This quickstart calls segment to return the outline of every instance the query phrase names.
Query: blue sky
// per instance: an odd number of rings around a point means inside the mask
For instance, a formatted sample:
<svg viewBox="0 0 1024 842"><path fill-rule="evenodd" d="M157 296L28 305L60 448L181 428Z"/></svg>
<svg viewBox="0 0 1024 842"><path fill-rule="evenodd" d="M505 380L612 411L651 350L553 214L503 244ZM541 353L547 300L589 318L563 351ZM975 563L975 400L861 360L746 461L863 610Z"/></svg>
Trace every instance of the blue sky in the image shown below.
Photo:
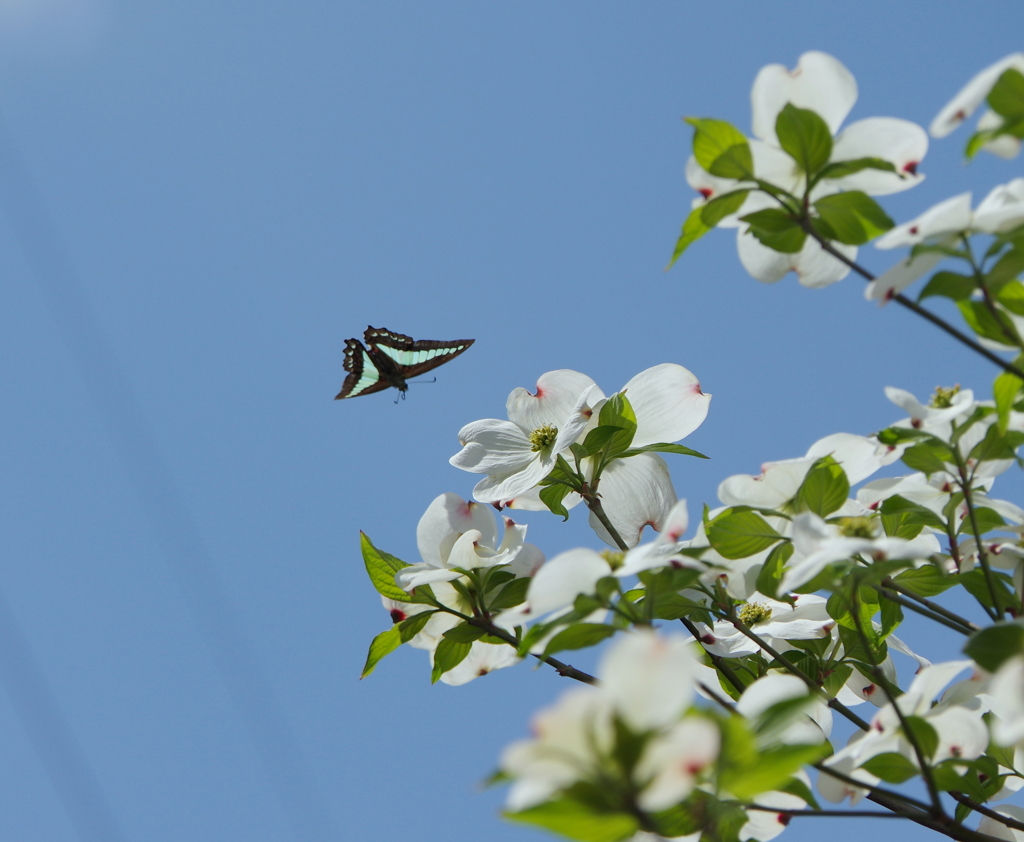
<svg viewBox="0 0 1024 842"><path fill-rule="evenodd" d="M685 442L713 459L672 461L677 488L695 513L724 477L803 452L830 432L871 432L900 417L881 392L889 384L924 395L941 382L987 389L995 372L904 312L865 303L856 277L817 293L788 280L765 287L743 273L731 235L715 231L668 273L662 272L692 196L681 175L690 143L681 115L719 116L749 129L749 88L759 67L817 48L835 54L857 75L861 97L851 117L899 116L925 124L975 71L1021 46L1019 2L693 3L297 3L263 6L219 0L154 5L95 0L0 2L0 113L6 128L0 245L5 305L0 311L2 475L0 590L20 639L0 666L0 821L6 839L58 840L115 822L125 840L282 840L304 838L520 840L543 837L495 818L502 792L478 792L504 744L525 734L529 715L566 688L557 676L522 664L461 688L431 687L424 652L402 650L357 682L369 640L388 623L358 559L359 529L396 555L415 561L415 524L429 501L444 490L469 495L474 478L447 465L464 422L502 415L507 392L554 368L578 368L611 392L640 370L664 361L687 365L714 396L707 422ZM336 403L344 342L370 324L430 339L476 338L475 346L396 406L388 394ZM960 163L964 131L931 146L924 185L884 202L897 220L967 188L978 195L1020 173L1020 161ZM578 514L566 525L540 512L524 519L547 555L596 540ZM861 829L794 821L786 839ZM890 256L865 248L864 263L882 270ZM39 727L63 721L63 742Z"/></svg>

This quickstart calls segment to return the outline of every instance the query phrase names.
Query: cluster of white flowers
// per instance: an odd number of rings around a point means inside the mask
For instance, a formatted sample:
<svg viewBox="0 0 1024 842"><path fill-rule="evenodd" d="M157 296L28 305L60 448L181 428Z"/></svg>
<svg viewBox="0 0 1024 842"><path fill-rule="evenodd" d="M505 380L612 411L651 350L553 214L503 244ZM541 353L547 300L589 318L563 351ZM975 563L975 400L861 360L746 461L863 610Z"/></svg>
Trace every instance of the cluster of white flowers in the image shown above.
<svg viewBox="0 0 1024 842"><path fill-rule="evenodd" d="M1000 375L993 401L978 400L970 389L938 388L927 404L903 389L888 387L885 394L906 415L871 437L838 432L814 443L802 457L764 463L759 474L729 476L718 487L719 507L705 510L692 535L686 501L678 499L661 452L701 455L677 444L705 421L710 401L693 372L674 363L643 370L610 397L580 371L558 370L541 375L533 392L517 387L506 400L508 420L484 419L463 426L451 465L481 476L470 503L449 492L432 501L416 529L421 562L407 565L363 541L367 568L395 625L374 641L364 674L402 642L429 651L435 680L458 685L531 656L591 685L568 692L534 718L531 738L509 746L499 761L510 815L583 840L575 820L609 821L598 837L629 840L724 838L768 842L799 812L818 810L804 764L818 766L817 790L826 801L855 803L874 791L911 814L922 804L883 787L922 775L932 798L930 818L944 817L941 792L983 815L977 830L992 837L1024 842L1024 807L981 808L1024 789L1024 508L992 496L994 480L1016 463L1024 432L1019 372ZM973 275L949 278L938 292L957 301L969 322L977 305L992 324L970 323L986 348L1024 350L1024 284L1015 278L1024 259L1024 177L998 186L974 209L966 192L897 227L868 198L918 185L929 136L912 122L875 117L841 127L857 98L856 81L835 57L809 51L792 71L774 64L759 72L752 91L752 140L721 121L692 121L705 136L685 170L700 195L680 242L716 226L736 228L740 261L756 279L771 282L794 270L804 286L822 287L847 275L860 245L888 228L877 247L911 249L908 257L868 285L867 298L887 302L945 258L967 260ZM503 516L501 534L488 507L567 512L582 503L589 509L592 529L612 550L572 549L549 560L526 540L526 528ZM1024 54L1013 54L978 74L932 122L932 137L948 135L1001 86L1024 101ZM894 635L907 609L965 635L967 659L932 663ZM1010 157L1020 150L1019 132L999 94L968 147ZM555 653L590 646L617 634L594 678L550 657ZM955 584L963 585L993 623L985 628L931 600ZM835 715L859 727L843 748L831 750ZM776 250L765 218L799 231ZM656 633L656 621L681 621L691 638ZM915 675L904 693L893 653L904 657ZM975 234L990 237L987 254L977 262L969 244ZM912 473L871 478L901 460ZM850 709L866 702L878 709L868 723ZM1002 269L986 276L984 264L1011 255ZM647 525L659 534L641 544Z"/></svg>

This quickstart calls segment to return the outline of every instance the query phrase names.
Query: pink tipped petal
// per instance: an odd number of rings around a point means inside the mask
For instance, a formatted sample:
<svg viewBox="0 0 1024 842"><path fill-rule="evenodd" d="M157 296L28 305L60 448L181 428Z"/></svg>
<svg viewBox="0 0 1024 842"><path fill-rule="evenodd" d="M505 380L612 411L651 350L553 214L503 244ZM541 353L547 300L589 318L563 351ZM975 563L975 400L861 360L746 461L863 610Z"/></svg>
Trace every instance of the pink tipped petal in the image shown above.
<svg viewBox="0 0 1024 842"><path fill-rule="evenodd" d="M928 252L900 261L865 287L865 300L878 301L880 305L886 304L945 259L945 255L934 252Z"/></svg>
<svg viewBox="0 0 1024 842"><path fill-rule="evenodd" d="M491 546L495 543L497 534L493 517L486 507L478 503L464 501L458 494L446 493L436 498L428 507L417 526L417 545L423 561L435 567L441 567L459 535L472 530L477 530L485 544Z"/></svg>
<svg viewBox="0 0 1024 842"><path fill-rule="evenodd" d="M794 497L815 459L803 458L763 464L760 476L735 475L724 480L718 487L718 498L725 506L734 506L745 505L764 508L776 508L783 505Z"/></svg>
<svg viewBox="0 0 1024 842"><path fill-rule="evenodd" d="M574 370L563 369L545 373L538 379L535 394L521 387L513 390L507 401L506 406L509 419L527 434L546 425L561 428L567 418L577 410L577 404L581 396L596 385L590 377ZM595 395L595 401L603 395Z"/></svg>
<svg viewBox="0 0 1024 842"><path fill-rule="evenodd" d="M965 86L939 113L933 121L929 130L932 136L938 138L945 137L971 116L981 103L984 102L994 84L1005 70L1013 67L1024 74L1024 53L1014 53L987 67L970 80Z"/></svg>
<svg viewBox="0 0 1024 842"><path fill-rule="evenodd" d="M736 180L717 177L706 172L697 162L692 155L688 160L685 169L685 175L688 185L700 194L700 198L696 200L696 204L702 204L706 201L738 188L739 184Z"/></svg>
<svg viewBox="0 0 1024 842"><path fill-rule="evenodd" d="M505 645L493 645L477 641L473 643L469 655L456 667L442 675L440 680L444 683L453 686L460 686L497 669L513 666L521 660L516 654L515 648Z"/></svg>
<svg viewBox="0 0 1024 842"><path fill-rule="evenodd" d="M470 472L477 473L512 472L528 464L535 457L530 442L519 427L510 422L496 419L486 419L468 424L460 430L459 439L464 448L449 459L451 465Z"/></svg>
<svg viewBox="0 0 1024 842"><path fill-rule="evenodd" d="M703 393L698 380L689 370L676 364L666 363L645 370L631 379L623 388L637 418L637 430L631 446L640 447L661 442L672 443L684 438L700 426L707 414L711 396Z"/></svg>
<svg viewBox="0 0 1024 842"><path fill-rule="evenodd" d="M857 86L854 77L844 65L832 56L818 51L812 51L802 54L795 70L791 71L781 64L768 65L761 70L755 80L751 95L753 114L753 131L755 136L763 140L775 140L775 118L787 103L817 112L827 123L832 133L836 133L857 99Z"/></svg>
<svg viewBox="0 0 1024 842"><path fill-rule="evenodd" d="M835 162L867 157L880 158L895 165L897 173L866 169L834 182L845 190L860 190L871 195L886 195L903 191L916 185L925 177L916 172L928 149L928 137L924 129L912 122L894 118L869 118L852 123L836 138L831 159Z"/></svg>
<svg viewBox="0 0 1024 842"><path fill-rule="evenodd" d="M631 548L638 544L644 528L649 525L660 531L666 517L677 500L666 463L656 454L644 453L633 457L613 461L602 474L599 489L605 514L626 545ZM593 512L588 520L600 539L617 549L617 544Z"/></svg>
<svg viewBox="0 0 1024 842"><path fill-rule="evenodd" d="M737 230L737 246L738 256L745 270L755 279L764 283L774 283L780 280L794 268L794 259L795 255L780 253L763 246L758 240L748 233L746 226Z"/></svg>
<svg viewBox="0 0 1024 842"><path fill-rule="evenodd" d="M894 228L874 241L876 247L882 249L913 246L922 242L929 237L966 232L971 228L972 221L971 204L971 192L965 192L935 205L916 218Z"/></svg>

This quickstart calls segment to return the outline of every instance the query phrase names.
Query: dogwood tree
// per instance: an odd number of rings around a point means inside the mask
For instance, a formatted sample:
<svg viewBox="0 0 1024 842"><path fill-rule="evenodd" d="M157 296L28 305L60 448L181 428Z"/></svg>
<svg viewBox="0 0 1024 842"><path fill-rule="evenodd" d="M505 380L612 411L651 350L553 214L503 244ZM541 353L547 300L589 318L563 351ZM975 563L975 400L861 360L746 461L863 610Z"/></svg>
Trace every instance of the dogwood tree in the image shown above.
<svg viewBox="0 0 1024 842"><path fill-rule="evenodd" d="M608 397L587 374L564 370L542 373L533 392L516 387L506 405L508 420L474 420L461 429L454 466L481 475L472 502L444 492L426 509L416 533L421 560L408 563L361 539L366 569L393 623L371 643L364 676L401 644L427 650L433 679L459 685L533 658L580 684L533 717L532 735L505 749L492 782L508 784L506 817L584 842L669 839L768 842L798 816L880 816L912 822L963 842L1024 839L1024 808L1013 800L1024 785L1024 510L994 490L1000 475L1019 466L1024 423L1024 178L994 187L973 210L970 194L956 195L898 227L875 199L919 184L929 136L909 121L882 116L842 126L858 94L855 78L836 57L811 51L792 69L770 64L753 82L752 138L723 120L691 117L694 150L685 174L697 193L671 260L714 228L735 228L740 262L755 279L771 283L794 271L803 285L817 288L856 274L868 282L866 296L923 317L996 366L994 384L944 388L920 397L887 383L894 423L864 436L838 432L811 445L805 455L765 463L761 475L724 478L715 504L691 514L673 486L665 458L702 456L679 442L704 422L710 400L695 374L673 361L645 370ZM981 71L935 118L930 135L944 138L988 102L965 151L1013 157L1024 137L1024 54L1014 54ZM582 504L603 550L583 546L547 559L510 517L497 526L485 504L501 509L546 509L564 518ZM937 664L912 651L896 633L904 622L939 624L959 636L963 645ZM877 279L857 262L858 249L870 243L902 251L892 268ZM596 675L584 673L561 658L611 638ZM951 324L921 304L934 295L955 301L964 323ZM974 603L975 613L952 610L948 595L959 589ZM897 465L903 473L871 480L881 468ZM915 297L904 292L927 277Z"/></svg>

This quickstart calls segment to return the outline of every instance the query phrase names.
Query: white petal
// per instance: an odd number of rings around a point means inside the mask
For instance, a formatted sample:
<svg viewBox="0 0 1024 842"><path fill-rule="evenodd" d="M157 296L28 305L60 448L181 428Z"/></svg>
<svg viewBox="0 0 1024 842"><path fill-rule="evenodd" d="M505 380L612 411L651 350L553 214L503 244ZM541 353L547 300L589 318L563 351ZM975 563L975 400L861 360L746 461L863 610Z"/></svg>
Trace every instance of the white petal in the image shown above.
<svg viewBox="0 0 1024 842"><path fill-rule="evenodd" d="M877 301L881 304L887 303L912 284L932 270L939 263L945 259L945 255L935 252L928 252L900 261L884 273L868 284L864 293L866 300Z"/></svg>
<svg viewBox="0 0 1024 842"><path fill-rule="evenodd" d="M762 508L777 508L794 497L816 457L787 460L764 464L760 476L735 475L724 480L718 487L718 499L726 506L747 505Z"/></svg>
<svg viewBox="0 0 1024 842"><path fill-rule="evenodd" d="M537 617L571 605L579 594L592 594L598 580L611 574L611 569L607 562L595 551L580 548L559 554L542 566L531 581L527 595L530 616Z"/></svg>
<svg viewBox="0 0 1024 842"><path fill-rule="evenodd" d="M590 377L574 370L563 369L545 373L538 379L535 394L523 388L516 388L509 396L506 407L509 419L516 424L527 434L544 426L561 427L567 418L571 416L581 395L596 385ZM601 396L595 394L594 401Z"/></svg>
<svg viewBox="0 0 1024 842"><path fill-rule="evenodd" d="M464 449L450 458L450 464L467 471L477 473L506 473L518 470L533 460L535 455L529 440L519 427L510 422L496 419L485 419L465 425L459 432L459 440Z"/></svg>
<svg viewBox="0 0 1024 842"><path fill-rule="evenodd" d="M842 466L851 485L857 484L878 470L896 459L898 455L874 439L847 433L835 433L819 440L807 451L807 457L815 460L830 454Z"/></svg>
<svg viewBox="0 0 1024 842"><path fill-rule="evenodd" d="M1024 740L1024 656L1018 655L1006 661L999 669L993 678L988 692L993 699L993 710L998 718L992 725L993 739L1000 745L1007 746Z"/></svg>
<svg viewBox="0 0 1024 842"><path fill-rule="evenodd" d="M990 740L988 729L981 717L981 711L972 711L959 706L934 709L927 719L939 736L939 744L932 760L936 763L954 757L972 760L984 754Z"/></svg>
<svg viewBox="0 0 1024 842"><path fill-rule="evenodd" d="M979 832L998 839L1007 840L1011 842L1024 842L1024 832L1007 826L998 820L983 816L980 821L978 827ZM1010 804L993 808L997 813L1014 819L1019 822L1024 822L1024 807Z"/></svg>
<svg viewBox="0 0 1024 842"><path fill-rule="evenodd" d="M917 168L928 150L928 136L920 126L909 121L893 118L869 118L852 123L836 138L831 159L834 162L869 157L881 158L895 165L897 173L867 169L833 182L845 190L859 190L871 195L886 195L903 191L915 186L923 180L923 175L917 174Z"/></svg>
<svg viewBox="0 0 1024 842"><path fill-rule="evenodd" d="M707 173L697 162L695 157L690 156L685 167L685 176L689 186L701 194L701 199L696 200L699 205L708 200L732 191L738 188L739 182L733 179L720 178Z"/></svg>
<svg viewBox="0 0 1024 842"><path fill-rule="evenodd" d="M972 194L968 191L945 200L933 206L917 217L890 230L875 241L876 247L882 249L913 246L930 237L969 231L972 223L971 202Z"/></svg>
<svg viewBox="0 0 1024 842"><path fill-rule="evenodd" d="M434 498L417 525L417 544L422 559L431 566L442 567L451 549L459 535L472 529L480 532L482 544L495 547L497 534L494 517L485 506L478 503L464 501L458 494L446 493Z"/></svg>
<svg viewBox="0 0 1024 842"><path fill-rule="evenodd" d="M702 717L689 717L676 725L666 734L658 735L647 745L634 773L640 779L651 779L649 783L638 796L638 805L644 810L659 811L676 805L694 789L696 775L712 764L718 756L720 747L720 733L718 727L709 720Z"/></svg>
<svg viewBox="0 0 1024 842"><path fill-rule="evenodd" d="M1016 227L1024 222L1024 178L1017 178L1007 184L1000 185L993 189L979 205L975 213L974 228L985 233L1000 233Z"/></svg>
<svg viewBox="0 0 1024 842"><path fill-rule="evenodd" d="M637 418L637 430L632 443L633 448L661 442L672 443L684 438L700 426L707 414L711 396L702 392L698 378L687 369L677 364L665 363L645 370L632 378L622 389L628 398Z"/></svg>
<svg viewBox="0 0 1024 842"><path fill-rule="evenodd" d="M824 251L816 241L809 237L799 253L780 253L766 247L743 228L738 230L737 247L740 261L751 276L760 281L770 283L778 281L790 271L796 272L801 284L810 288L820 288L840 280L849 273L850 268L836 258ZM836 242L833 247L851 260L856 258L857 248Z"/></svg>
<svg viewBox="0 0 1024 842"><path fill-rule="evenodd" d="M541 452L531 454L534 458L526 465L520 469L511 473L490 475L481 480L474 488L473 495L476 500L486 503L492 503L517 497L535 486L553 470L556 461L555 456Z"/></svg>
<svg viewBox="0 0 1024 842"><path fill-rule="evenodd" d="M932 136L938 138L946 136L968 118L986 98L989 92L1002 73L1007 69L1012 67L1024 73L1024 53L1014 53L987 67L970 80L967 84L939 113L933 121L929 129Z"/></svg>
<svg viewBox="0 0 1024 842"><path fill-rule="evenodd" d="M824 250L816 241L808 237L802 250L795 255L794 269L801 285L810 288L822 288L843 279L850 272L850 268L844 263ZM833 241L832 247L850 260L855 260L858 252L857 247Z"/></svg>
<svg viewBox="0 0 1024 842"><path fill-rule="evenodd" d="M660 532L665 518L677 500L668 469L663 459L652 453L643 453L636 456L613 461L601 476L599 489L605 514L628 548L639 543L644 526L650 525ZM588 521L599 537L612 547L619 547L592 511Z"/></svg>
<svg viewBox="0 0 1024 842"><path fill-rule="evenodd" d="M469 655L459 664L454 668L443 674L440 679L443 683L454 686L460 686L497 669L513 666L521 660L516 654L516 650L513 646L482 643L478 641L473 643Z"/></svg>
<svg viewBox="0 0 1024 842"><path fill-rule="evenodd" d="M630 727L638 732L674 724L692 702L695 684L693 643L680 635L661 636L652 631L637 630L620 638L606 653L600 664L599 677L616 710Z"/></svg>
<svg viewBox="0 0 1024 842"><path fill-rule="evenodd" d="M768 65L759 72L752 89L753 129L755 136L764 140L775 140L775 118L787 103L817 112L829 126L834 135L857 99L857 86L854 77L844 65L832 56L821 52L811 51L801 55L796 70L790 71L781 64Z"/></svg>

